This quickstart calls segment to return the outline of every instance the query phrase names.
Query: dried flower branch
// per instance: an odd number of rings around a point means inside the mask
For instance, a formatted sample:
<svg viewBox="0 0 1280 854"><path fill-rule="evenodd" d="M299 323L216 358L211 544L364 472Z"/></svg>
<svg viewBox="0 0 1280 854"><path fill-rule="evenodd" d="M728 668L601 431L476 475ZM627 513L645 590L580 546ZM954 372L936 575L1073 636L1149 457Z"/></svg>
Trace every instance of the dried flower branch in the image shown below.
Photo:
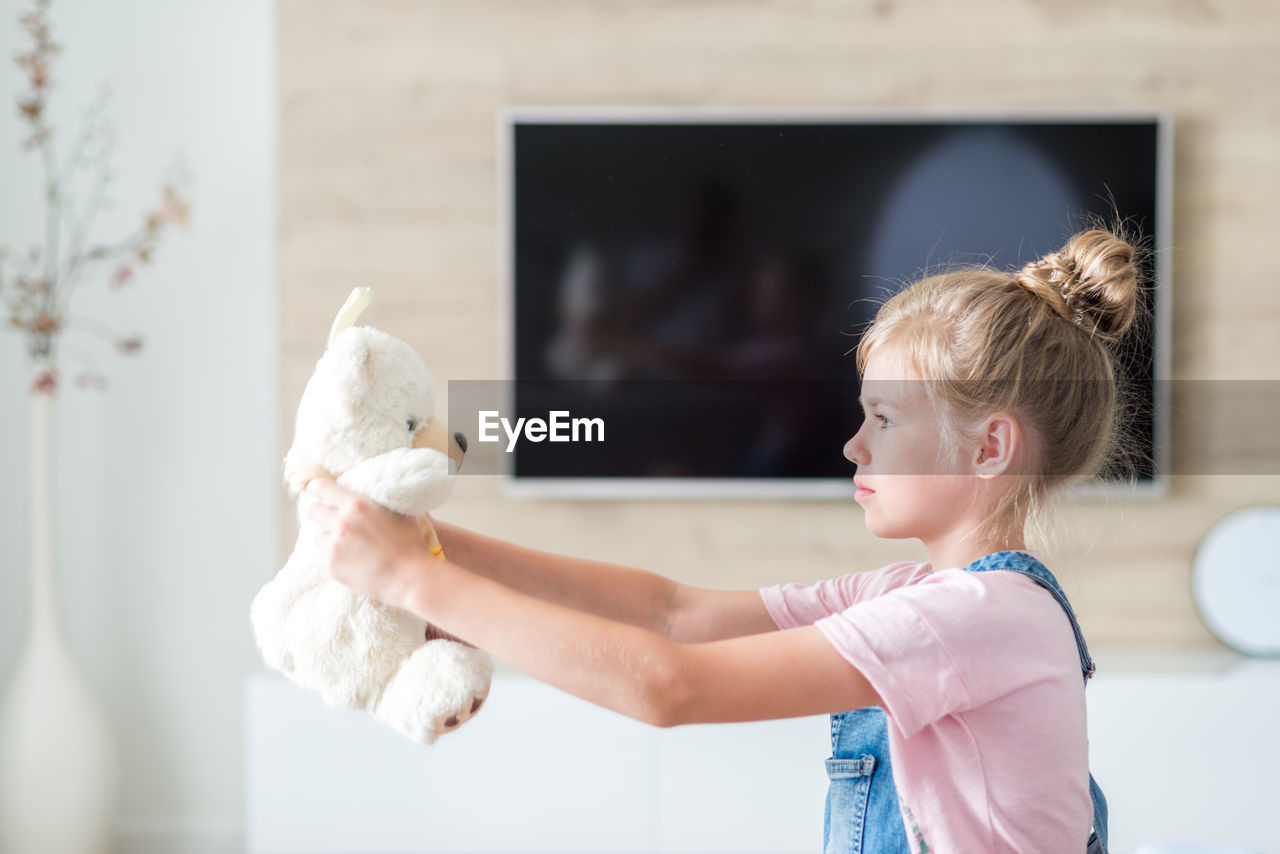
<svg viewBox="0 0 1280 854"><path fill-rule="evenodd" d="M89 276L104 279L112 291L132 283L139 268L152 261L161 241L173 227L188 224L191 204L182 190L191 183L186 172L169 175L162 184L158 204L144 212L137 230L116 241L90 242L97 215L108 203L108 189L114 178L109 166L115 143L114 130L106 118L108 94L105 90L95 105L89 109L60 169L54 145L55 131L48 119L49 96L54 84L53 61L62 49L53 39L48 13L51 0L35 0L34 8L18 17L21 27L30 39L31 48L16 55L16 63L26 76L27 89L17 97L18 114L29 130L21 146L27 151L39 151L44 169L45 241L16 256L0 244L0 294L9 327L21 331L29 354L43 369L32 385L33 392L52 393L58 388L56 360L60 335L74 326L102 335L105 327L81 317L69 322L68 306L71 295ZM140 336L110 333L120 353L131 354L142 350ZM86 197L78 205L73 191L79 171L91 175ZM99 374L86 384L99 386L104 382Z"/></svg>

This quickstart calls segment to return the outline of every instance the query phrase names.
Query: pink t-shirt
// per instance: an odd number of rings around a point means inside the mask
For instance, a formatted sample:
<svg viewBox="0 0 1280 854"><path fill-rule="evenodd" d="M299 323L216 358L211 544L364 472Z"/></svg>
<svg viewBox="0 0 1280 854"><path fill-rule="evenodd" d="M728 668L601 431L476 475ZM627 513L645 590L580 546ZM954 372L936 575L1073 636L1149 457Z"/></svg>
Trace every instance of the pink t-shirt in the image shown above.
<svg viewBox="0 0 1280 854"><path fill-rule="evenodd" d="M1082 854L1092 825L1084 684L1074 634L1066 614L1051 593L1026 576L1004 571L970 572L955 568L934 572L928 563L898 562L872 572L847 575L810 586L786 584L761 589L764 604L780 630L816 624L845 659L860 671L881 696L887 717L891 757L910 850L932 854L983 852Z"/></svg>

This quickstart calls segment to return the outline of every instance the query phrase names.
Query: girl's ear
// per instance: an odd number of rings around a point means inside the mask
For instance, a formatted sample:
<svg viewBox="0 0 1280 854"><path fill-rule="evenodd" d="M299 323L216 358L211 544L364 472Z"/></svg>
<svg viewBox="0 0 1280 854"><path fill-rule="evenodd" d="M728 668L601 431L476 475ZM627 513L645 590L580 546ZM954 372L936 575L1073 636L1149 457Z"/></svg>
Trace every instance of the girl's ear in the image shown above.
<svg viewBox="0 0 1280 854"><path fill-rule="evenodd" d="M1015 456L1019 449L1022 439L1021 431L1017 421L1009 413L1000 412L989 417L982 428L980 444L974 456L974 473L985 478L1012 472Z"/></svg>

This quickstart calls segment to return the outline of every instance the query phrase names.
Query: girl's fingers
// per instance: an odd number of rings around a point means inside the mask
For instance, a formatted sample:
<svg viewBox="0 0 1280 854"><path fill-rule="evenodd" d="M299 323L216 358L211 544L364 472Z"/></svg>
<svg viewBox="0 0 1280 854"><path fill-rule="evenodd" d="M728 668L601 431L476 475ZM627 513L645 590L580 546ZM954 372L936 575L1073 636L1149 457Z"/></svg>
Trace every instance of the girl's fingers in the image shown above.
<svg viewBox="0 0 1280 854"><path fill-rule="evenodd" d="M302 496L307 503L306 511L307 517L317 524L323 531L331 531L337 528L342 516L355 509L356 496L330 478L316 478L309 482Z"/></svg>
<svg viewBox="0 0 1280 854"><path fill-rule="evenodd" d="M310 479L305 488L305 493L312 496L315 500L331 506L336 507L350 496L350 493L330 478L318 477Z"/></svg>
<svg viewBox="0 0 1280 854"><path fill-rule="evenodd" d="M339 513L338 509L332 505L326 504L316 498L307 496L306 501L306 517L317 524L322 531L328 531L337 520Z"/></svg>

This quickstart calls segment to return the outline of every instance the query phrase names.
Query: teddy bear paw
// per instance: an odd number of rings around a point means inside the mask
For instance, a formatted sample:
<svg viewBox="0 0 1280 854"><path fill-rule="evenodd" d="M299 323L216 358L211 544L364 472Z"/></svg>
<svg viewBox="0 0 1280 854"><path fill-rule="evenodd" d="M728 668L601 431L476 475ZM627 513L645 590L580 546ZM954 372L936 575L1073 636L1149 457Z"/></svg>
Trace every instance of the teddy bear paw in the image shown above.
<svg viewBox="0 0 1280 854"><path fill-rule="evenodd" d="M384 687L373 709L374 715L417 741L432 743L440 735L455 730L477 713L483 705L489 693L492 664L488 656L475 648L445 641L433 641L418 648L405 660Z"/></svg>
<svg viewBox="0 0 1280 854"><path fill-rule="evenodd" d="M477 713L487 698L488 693L487 691L482 694L473 695L470 702L469 707L454 714L444 720L444 731L449 731L459 726L467 721Z"/></svg>

